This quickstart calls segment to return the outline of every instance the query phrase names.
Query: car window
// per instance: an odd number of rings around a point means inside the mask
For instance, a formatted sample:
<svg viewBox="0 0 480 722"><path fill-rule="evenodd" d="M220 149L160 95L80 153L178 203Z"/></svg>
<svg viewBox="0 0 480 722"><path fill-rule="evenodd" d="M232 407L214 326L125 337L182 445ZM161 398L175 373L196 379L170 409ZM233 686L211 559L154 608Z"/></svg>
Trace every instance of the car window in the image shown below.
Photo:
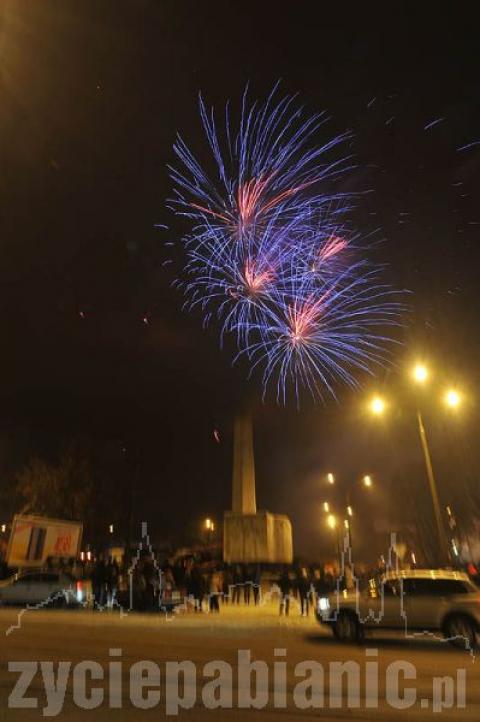
<svg viewBox="0 0 480 722"><path fill-rule="evenodd" d="M463 582L459 580L439 580L435 582L435 591L437 595L442 596L465 594L470 591L467 585Z"/></svg>
<svg viewBox="0 0 480 722"><path fill-rule="evenodd" d="M27 584L34 583L39 581L41 576L40 574L27 574L18 578L18 583Z"/></svg>
<svg viewBox="0 0 480 722"><path fill-rule="evenodd" d="M26 584L35 583L48 583L57 582L59 578L59 575L55 573L43 572L28 574L19 578L18 582Z"/></svg>
<svg viewBox="0 0 480 722"><path fill-rule="evenodd" d="M403 583L403 589L405 594L409 596L430 596L434 593L432 584L434 580L428 579L418 579L413 578L409 579L405 579Z"/></svg>
<svg viewBox="0 0 480 722"><path fill-rule="evenodd" d="M24 585L28 583L28 578L26 577L21 577L14 580L13 583L15 585L21 584Z"/></svg>
<svg viewBox="0 0 480 722"><path fill-rule="evenodd" d="M383 591L385 597L400 597L400 586L398 580L387 580L383 585Z"/></svg>
<svg viewBox="0 0 480 722"><path fill-rule="evenodd" d="M417 579L411 578L405 579L403 585L405 594L413 596L432 596L441 597L468 593L468 586L460 580L450 579Z"/></svg>
<svg viewBox="0 0 480 722"><path fill-rule="evenodd" d="M55 573L45 573L39 576L41 577L40 581L48 583L55 583L59 581L59 574Z"/></svg>

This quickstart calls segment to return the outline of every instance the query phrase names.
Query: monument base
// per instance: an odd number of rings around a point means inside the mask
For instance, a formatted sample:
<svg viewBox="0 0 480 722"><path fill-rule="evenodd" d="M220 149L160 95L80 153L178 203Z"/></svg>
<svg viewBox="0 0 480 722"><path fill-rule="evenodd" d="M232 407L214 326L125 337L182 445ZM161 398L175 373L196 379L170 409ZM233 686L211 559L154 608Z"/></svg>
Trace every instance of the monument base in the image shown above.
<svg viewBox="0 0 480 722"><path fill-rule="evenodd" d="M291 564L293 559L292 525L289 519L286 515L273 514L266 511L260 511L254 514L227 511L224 516L223 556L226 563L280 563Z"/></svg>

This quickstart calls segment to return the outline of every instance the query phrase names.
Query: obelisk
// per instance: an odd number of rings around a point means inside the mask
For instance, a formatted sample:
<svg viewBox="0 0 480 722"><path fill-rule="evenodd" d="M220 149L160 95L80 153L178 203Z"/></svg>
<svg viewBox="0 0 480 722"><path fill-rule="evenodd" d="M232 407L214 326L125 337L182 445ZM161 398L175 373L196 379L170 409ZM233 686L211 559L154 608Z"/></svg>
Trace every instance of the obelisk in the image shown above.
<svg viewBox="0 0 480 722"><path fill-rule="evenodd" d="M232 484L232 511L241 514L256 514L255 468L253 442L253 429L251 416L247 411L236 416L234 423L233 471Z"/></svg>
<svg viewBox="0 0 480 722"><path fill-rule="evenodd" d="M275 514L265 511L257 511L252 417L249 412L243 411L236 416L234 423L232 491L232 510L225 512L224 519L223 548L224 561L228 563L291 563L293 555L292 530L290 520L285 515Z"/></svg>

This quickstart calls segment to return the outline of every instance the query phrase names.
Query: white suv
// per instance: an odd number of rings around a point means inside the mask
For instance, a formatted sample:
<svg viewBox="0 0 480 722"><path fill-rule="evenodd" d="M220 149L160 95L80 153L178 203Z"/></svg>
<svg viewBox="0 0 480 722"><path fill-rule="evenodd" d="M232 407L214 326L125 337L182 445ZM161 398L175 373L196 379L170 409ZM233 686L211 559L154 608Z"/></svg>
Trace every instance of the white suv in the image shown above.
<svg viewBox="0 0 480 722"><path fill-rule="evenodd" d="M342 641L361 641L364 631L370 629L404 629L410 631L442 631L446 639L455 644L473 648L478 646L480 641L480 592L467 575L456 571L438 570L390 571L378 581L371 580L367 591L337 591L326 597L318 597L316 615L319 622L330 626L336 638Z"/></svg>

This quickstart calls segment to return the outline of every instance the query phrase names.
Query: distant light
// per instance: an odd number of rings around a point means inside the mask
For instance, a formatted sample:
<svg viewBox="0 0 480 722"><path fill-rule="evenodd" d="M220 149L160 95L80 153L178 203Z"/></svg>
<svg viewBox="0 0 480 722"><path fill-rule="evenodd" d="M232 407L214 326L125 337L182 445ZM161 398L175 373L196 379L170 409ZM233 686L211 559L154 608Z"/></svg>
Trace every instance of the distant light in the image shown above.
<svg viewBox="0 0 480 722"><path fill-rule="evenodd" d="M330 514L327 519L327 523L328 525L331 529L335 529L337 524L337 521L335 516L331 514Z"/></svg>
<svg viewBox="0 0 480 722"><path fill-rule="evenodd" d="M330 511L330 504L328 502L324 502L323 504L323 508L326 513L329 513Z"/></svg>
<svg viewBox="0 0 480 722"><path fill-rule="evenodd" d="M421 364L417 364L413 370L413 376L416 382L423 383L427 380L428 376L428 371L426 367Z"/></svg>
<svg viewBox="0 0 480 722"><path fill-rule="evenodd" d="M211 519L209 518L208 517L205 521L205 528L208 530L212 530L213 528L213 523Z"/></svg>
<svg viewBox="0 0 480 722"><path fill-rule="evenodd" d="M115 525L111 524L109 526L109 533L112 534L113 534L114 530L114 526Z"/></svg>
<svg viewBox="0 0 480 722"><path fill-rule="evenodd" d="M385 403L384 401L381 397L377 396L372 399L370 406L371 412L376 415L380 415L384 412L385 408Z"/></svg>
<svg viewBox="0 0 480 722"><path fill-rule="evenodd" d="M411 557L412 564L415 565L417 564L416 556L414 552L412 552Z"/></svg>
<svg viewBox="0 0 480 722"><path fill-rule="evenodd" d="M350 517L354 516L353 515L353 510L352 506L349 505L347 508L347 512Z"/></svg>
<svg viewBox="0 0 480 722"><path fill-rule="evenodd" d="M344 525L347 530L349 530L350 526L349 520L347 519L344 520Z"/></svg>
<svg viewBox="0 0 480 722"><path fill-rule="evenodd" d="M445 395L445 402L448 406L452 408L456 408L460 405L461 399L460 395L455 389L449 389Z"/></svg>
<svg viewBox="0 0 480 722"><path fill-rule="evenodd" d="M327 479L328 483L332 484L332 486L335 482L335 478L333 473L328 473L327 475Z"/></svg>
<svg viewBox="0 0 480 722"><path fill-rule="evenodd" d="M373 482L372 483L372 479L370 475L365 475L363 479L363 482L366 487L371 487Z"/></svg>
<svg viewBox="0 0 480 722"><path fill-rule="evenodd" d="M4 533L6 532L6 524L2 524L1 527L1 532Z"/></svg>

